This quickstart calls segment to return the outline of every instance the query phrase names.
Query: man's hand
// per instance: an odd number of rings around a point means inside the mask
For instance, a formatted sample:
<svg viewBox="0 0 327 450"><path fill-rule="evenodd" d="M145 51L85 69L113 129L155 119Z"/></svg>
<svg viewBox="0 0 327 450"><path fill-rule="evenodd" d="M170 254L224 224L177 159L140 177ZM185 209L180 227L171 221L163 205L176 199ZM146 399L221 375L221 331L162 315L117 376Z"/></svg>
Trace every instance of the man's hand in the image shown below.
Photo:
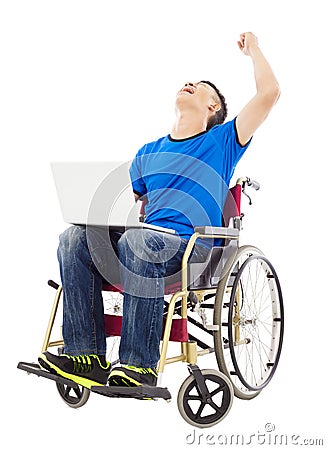
<svg viewBox="0 0 327 450"><path fill-rule="evenodd" d="M240 49L245 55L250 56L251 50L251 48L256 47L258 47L258 40L256 36L251 32L245 32L240 35L240 41L238 41L238 45Z"/></svg>

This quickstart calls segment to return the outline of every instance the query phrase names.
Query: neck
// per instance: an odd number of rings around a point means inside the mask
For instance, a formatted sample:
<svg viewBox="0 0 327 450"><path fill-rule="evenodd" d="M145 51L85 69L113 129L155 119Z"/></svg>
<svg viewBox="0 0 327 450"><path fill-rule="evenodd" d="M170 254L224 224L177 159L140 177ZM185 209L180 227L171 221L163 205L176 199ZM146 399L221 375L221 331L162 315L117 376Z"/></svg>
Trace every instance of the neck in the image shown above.
<svg viewBox="0 0 327 450"><path fill-rule="evenodd" d="M176 121L174 125L170 134L173 139L184 139L193 136L202 132L206 130L207 122L207 117L202 117L194 113L194 111L185 111L183 112L178 112Z"/></svg>

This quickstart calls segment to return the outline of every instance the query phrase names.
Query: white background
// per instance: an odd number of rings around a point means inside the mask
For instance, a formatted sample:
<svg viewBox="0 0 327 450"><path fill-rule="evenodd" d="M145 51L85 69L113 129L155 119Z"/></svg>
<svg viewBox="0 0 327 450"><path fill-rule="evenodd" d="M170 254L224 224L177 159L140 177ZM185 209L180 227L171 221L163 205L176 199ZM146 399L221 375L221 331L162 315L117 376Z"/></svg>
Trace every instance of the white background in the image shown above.
<svg viewBox="0 0 327 450"><path fill-rule="evenodd" d="M303 438L324 438L325 414L320 412L326 401L326 322L324 176L326 81L325 17L323 1L183 1L71 1L22 1L2 1L0 10L1 168L1 298L1 410L4 414L2 439L10 437L6 449L28 445L34 448L86 448L98 446L130 448L174 446L187 449L186 436L194 430L178 414L175 394L188 373L185 365L175 364L166 369L165 380L174 397L171 403L108 399L94 394L85 407L75 410L66 407L56 392L54 383L25 374L15 368L19 360L35 361L39 354L54 292L45 284L49 278L59 280L56 251L59 233L67 226L62 220L50 169L50 161L131 159L144 143L169 133L174 120L174 96L185 81L208 79L217 84L227 99L231 120L255 92L251 60L240 52L236 43L241 32L251 30L258 36L261 47L270 62L281 85L282 97L267 120L257 132L252 144L237 168L235 176L247 175L261 181L262 190L253 194L254 207L247 207L242 242L254 244L262 248L278 270L284 291L286 314L285 344L279 368L269 387L255 400L248 402L235 399L231 412L223 422L204 434L259 433L269 421L276 426L275 434L298 434ZM200 367L205 368L205 360L199 360Z"/></svg>

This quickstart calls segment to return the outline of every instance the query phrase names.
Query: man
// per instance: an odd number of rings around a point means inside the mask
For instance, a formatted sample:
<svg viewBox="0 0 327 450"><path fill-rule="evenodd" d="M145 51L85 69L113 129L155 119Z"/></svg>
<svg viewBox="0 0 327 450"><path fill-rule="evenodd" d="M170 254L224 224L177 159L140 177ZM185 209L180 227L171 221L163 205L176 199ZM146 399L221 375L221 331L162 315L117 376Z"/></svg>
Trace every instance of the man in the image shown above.
<svg viewBox="0 0 327 450"><path fill-rule="evenodd" d="M123 234L111 233L112 243L108 243L98 232L81 227L71 227L62 234L58 252L64 296L64 313L63 330L65 346L63 355L57 356L45 351L38 360L43 367L87 387L98 384L106 384L109 375L109 385L135 386L143 384L155 385L157 380L156 366L159 359L159 348L162 324L164 280L179 270L183 253L196 225L221 226L221 212L228 186L236 164L247 148L254 132L265 119L280 95L278 83L268 63L260 49L255 35L249 32L241 35L238 44L241 51L252 59L257 92L234 120L223 124L227 114L225 99L218 89L209 81L189 82L176 94L176 120L170 135L142 147L133 161L130 172L136 199L147 195L147 223L175 229L175 235L161 233L151 230L130 229ZM101 290L103 278L111 278L110 272L117 272L112 244L119 257L121 281L124 289L124 307L120 354L121 367L115 368L110 372L110 363L105 361L106 348ZM199 260L205 258L209 249L203 241L195 246L192 257Z"/></svg>

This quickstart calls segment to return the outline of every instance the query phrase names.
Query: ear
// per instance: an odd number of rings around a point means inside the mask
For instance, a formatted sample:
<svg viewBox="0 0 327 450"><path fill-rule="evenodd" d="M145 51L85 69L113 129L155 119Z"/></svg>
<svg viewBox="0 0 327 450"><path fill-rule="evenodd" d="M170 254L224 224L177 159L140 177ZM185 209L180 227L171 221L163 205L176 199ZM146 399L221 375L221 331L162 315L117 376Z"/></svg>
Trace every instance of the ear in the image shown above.
<svg viewBox="0 0 327 450"><path fill-rule="evenodd" d="M213 103L209 105L209 109L211 112L215 112L215 113L219 111L221 109L221 105L218 103Z"/></svg>

